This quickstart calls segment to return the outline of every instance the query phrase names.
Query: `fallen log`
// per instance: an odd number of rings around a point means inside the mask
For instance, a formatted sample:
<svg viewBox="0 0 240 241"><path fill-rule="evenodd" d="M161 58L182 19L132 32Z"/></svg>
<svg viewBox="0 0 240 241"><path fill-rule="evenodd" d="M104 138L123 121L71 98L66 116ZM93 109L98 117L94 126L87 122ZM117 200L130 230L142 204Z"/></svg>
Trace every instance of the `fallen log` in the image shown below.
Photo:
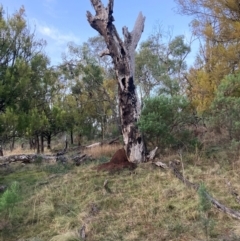
<svg viewBox="0 0 240 241"><path fill-rule="evenodd" d="M0 166L5 166L7 164L15 162L21 162L26 164L36 162L34 161L41 160L45 160L49 161L56 160L56 156L47 155L29 154L22 154L20 155L14 155L4 156L0 156Z"/></svg>
<svg viewBox="0 0 240 241"><path fill-rule="evenodd" d="M168 169L168 166L164 163L160 161L156 161L158 162L153 162L154 165L158 167L160 167L164 169Z"/></svg>
<svg viewBox="0 0 240 241"><path fill-rule="evenodd" d="M94 143L85 147L86 148L93 148L99 146L103 145L102 144L102 142L96 142L98 143Z"/></svg>
<svg viewBox="0 0 240 241"><path fill-rule="evenodd" d="M226 181L226 186L227 184L230 193L235 199L235 200L239 205L240 203L240 196L236 190L234 190L234 189L229 181Z"/></svg>
<svg viewBox="0 0 240 241"><path fill-rule="evenodd" d="M204 191L204 192L206 196L213 205L215 207L219 210L235 218L240 220L240 212L236 210L229 208L222 204L210 195L208 192ZM195 184L191 182L185 178L183 176L176 168L174 162L170 162L169 166L172 170L175 176L180 180L186 185L195 189L196 190L198 190L200 186L199 184Z"/></svg>
<svg viewBox="0 0 240 241"><path fill-rule="evenodd" d="M107 142L109 143L107 144L111 145L117 143L118 143L119 139L119 137L116 138Z"/></svg>
<svg viewBox="0 0 240 241"><path fill-rule="evenodd" d="M77 166L81 165L84 161L88 160L92 160L92 156L90 155L85 154L82 154L78 155L72 158L73 162L74 161L76 165Z"/></svg>
<svg viewBox="0 0 240 241"><path fill-rule="evenodd" d="M109 141L110 140L105 140L101 142L97 142L87 146L84 147L87 148L92 148L104 145L110 145L115 144L119 142L119 137L117 137L113 139Z"/></svg>
<svg viewBox="0 0 240 241"><path fill-rule="evenodd" d="M210 195L207 191L204 191L206 197L213 205L216 208L220 211L225 213L232 217L237 219L240 220L240 212L236 210L229 208L221 203ZM176 167L176 165L180 165L178 164L173 161L169 163L169 167L172 171L174 175L188 187L191 188L195 189L197 192L200 186L199 184L192 183L181 174Z"/></svg>

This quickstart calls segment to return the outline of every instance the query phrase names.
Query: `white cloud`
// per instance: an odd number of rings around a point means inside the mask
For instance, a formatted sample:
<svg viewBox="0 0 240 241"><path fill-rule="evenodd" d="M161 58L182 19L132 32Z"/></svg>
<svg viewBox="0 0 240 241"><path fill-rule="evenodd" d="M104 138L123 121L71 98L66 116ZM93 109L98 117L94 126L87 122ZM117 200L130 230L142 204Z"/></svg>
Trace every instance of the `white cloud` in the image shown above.
<svg viewBox="0 0 240 241"><path fill-rule="evenodd" d="M45 25L37 24L37 32L38 30L42 35L47 37L54 41L55 41L56 44L59 45L65 44L69 42L76 42L76 43L80 42L80 39L72 33L71 32L67 33L62 33L56 28Z"/></svg>
<svg viewBox="0 0 240 241"><path fill-rule="evenodd" d="M67 45L69 42L73 42L77 44L80 44L80 38L72 33L73 32L68 32L66 33L63 31L53 26L51 26L45 23L40 23L38 20L34 19L31 22L35 25L36 33L38 37L43 39L47 41L47 47L46 45L45 51L52 61L50 61L54 64L61 62L63 52L66 52Z"/></svg>

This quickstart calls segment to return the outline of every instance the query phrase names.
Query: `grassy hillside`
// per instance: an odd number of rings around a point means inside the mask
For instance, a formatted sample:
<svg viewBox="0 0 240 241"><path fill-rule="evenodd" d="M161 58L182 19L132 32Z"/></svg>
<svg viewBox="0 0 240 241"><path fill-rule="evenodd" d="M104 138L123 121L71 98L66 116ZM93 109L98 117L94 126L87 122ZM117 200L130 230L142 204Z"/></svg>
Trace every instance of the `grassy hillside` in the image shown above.
<svg viewBox="0 0 240 241"><path fill-rule="evenodd" d="M151 163L140 164L134 171L126 170L114 173L96 172L96 165L108 161L115 150L94 149L92 154L96 156L96 161L88 161L78 167L70 162L64 165L55 163L45 164L43 159L34 164L22 165L17 163L5 168L1 168L0 184L8 185L8 192L0 195L0 241L71 241L82 240L97 241L124 240L139 241L176 240L180 241L191 240L223 240L227 241L240 240L240 220L236 220L208 205L207 201L193 189L189 189L174 176L170 170L164 170L156 167ZM179 168L186 178L196 183L204 183L204 187L217 199L229 207L240 210L240 206L230 192L230 187L240 193L240 160L236 149L228 151L215 147L203 150L196 150L192 153L182 153L182 163ZM161 161L168 163L169 161L180 157L176 154L168 153L161 157ZM86 239L81 238L80 230L85 228Z"/></svg>

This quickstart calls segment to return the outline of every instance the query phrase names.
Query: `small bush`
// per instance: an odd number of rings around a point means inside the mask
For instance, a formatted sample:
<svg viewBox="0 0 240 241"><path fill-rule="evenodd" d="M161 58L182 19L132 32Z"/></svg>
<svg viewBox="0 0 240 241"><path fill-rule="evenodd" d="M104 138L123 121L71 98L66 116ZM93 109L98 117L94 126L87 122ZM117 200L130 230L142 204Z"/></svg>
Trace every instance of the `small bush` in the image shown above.
<svg viewBox="0 0 240 241"><path fill-rule="evenodd" d="M199 207L201 222L206 238L206 240L210 240L208 238L210 237L213 232L214 226L215 224L213 220L208 215L211 208L211 202L207 196L208 195L207 192L206 188L204 184L201 184L198 190L199 202Z"/></svg>
<svg viewBox="0 0 240 241"><path fill-rule="evenodd" d="M18 182L13 182L9 188L5 191L0 199L0 212L6 211L7 212L10 217L13 209L16 204L16 203L20 201L20 195L19 186Z"/></svg>
<svg viewBox="0 0 240 241"><path fill-rule="evenodd" d="M154 144L163 148L168 147L175 147L190 146L195 147L197 143L197 139L196 139L191 131L188 127L192 120L193 116L190 111L190 105L186 98L181 96L174 96L170 97L165 95L161 95L156 97L145 100L143 109L140 120L138 124L146 139Z"/></svg>
<svg viewBox="0 0 240 241"><path fill-rule="evenodd" d="M213 126L217 129L223 128L227 130L229 137L229 139L233 140L240 141L240 114L239 110L240 106L240 75L234 76L236 75L230 75L226 76L217 89L215 97L211 107L211 119Z"/></svg>

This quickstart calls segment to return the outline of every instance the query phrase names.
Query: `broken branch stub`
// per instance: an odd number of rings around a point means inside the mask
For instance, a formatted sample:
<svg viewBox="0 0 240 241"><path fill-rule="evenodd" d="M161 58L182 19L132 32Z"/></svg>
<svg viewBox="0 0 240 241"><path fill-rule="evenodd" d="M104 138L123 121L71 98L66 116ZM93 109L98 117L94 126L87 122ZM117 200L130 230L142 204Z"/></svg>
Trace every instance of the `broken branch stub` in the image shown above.
<svg viewBox="0 0 240 241"><path fill-rule="evenodd" d="M135 23L134 28L130 33L126 27L123 28L124 42L120 37L113 23L114 19L112 15L113 11L113 0L109 0L108 7L104 8L104 6L100 0L91 0L91 1L96 13L94 17L88 10L87 15L88 23L103 36L107 46L107 50L103 51L100 55L109 55L112 57L118 82L118 94L121 124L125 150L129 161L137 163L145 161L145 153L142 135L141 134L137 126L137 122L140 116L140 104L138 99L134 82L135 56L135 50L144 28L145 17L140 13Z"/></svg>

